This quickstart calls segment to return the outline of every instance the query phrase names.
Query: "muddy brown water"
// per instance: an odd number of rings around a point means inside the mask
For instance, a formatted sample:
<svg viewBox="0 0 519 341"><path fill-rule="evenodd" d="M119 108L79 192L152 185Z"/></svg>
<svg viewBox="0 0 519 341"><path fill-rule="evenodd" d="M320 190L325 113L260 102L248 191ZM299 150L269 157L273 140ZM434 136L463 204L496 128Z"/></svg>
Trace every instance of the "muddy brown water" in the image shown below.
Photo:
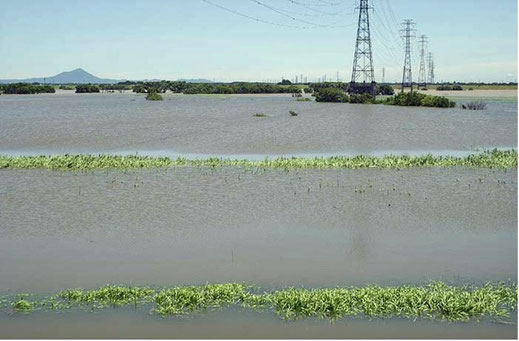
<svg viewBox="0 0 519 341"><path fill-rule="evenodd" d="M147 102L142 95L129 94L78 94L61 92L57 94L27 95L1 95L0 100L0 154L83 153L160 153L170 155L190 155L243 156L261 158L265 156L320 155L382 154L392 152L409 153L463 151L493 147L517 148L517 96L506 102L488 96L488 109L481 111L454 109L422 108L305 102L298 102L288 95L250 95L228 96L166 95L163 102ZM251 117L256 113L264 113L270 117L261 118ZM297 111L300 116L290 117L289 110Z"/></svg>
<svg viewBox="0 0 519 341"><path fill-rule="evenodd" d="M4 293L30 292L53 293L65 288L95 288L109 283L160 286L188 285L218 282L244 281L267 290L289 286L312 288L372 284L389 285L426 283L430 280L443 280L452 284L482 284L488 281L514 280L517 276L517 170L464 169L350 170L304 170L294 171L270 170L254 173L237 168L179 168L166 170L71 172L32 170L0 170L0 270L0 287ZM13 315L2 314L0 325L3 336L80 337L364 337L516 337L516 326L489 322L454 324L428 321L392 320L373 321L346 319L332 325L325 321L306 320L295 322L282 321L272 313L239 313L232 311L165 320L144 311L124 313L124 309L91 314L83 313Z"/></svg>
<svg viewBox="0 0 519 341"><path fill-rule="evenodd" d="M423 284L431 280L443 280L452 284L480 284L517 279L517 170L506 171L485 169L329 170L269 171L254 173L237 168L204 169L180 168L165 170L69 172L33 170L0 170L0 293L53 293L68 288L95 288L108 284L163 286L203 284L209 282L247 282L268 290L291 286L311 288L374 284L386 285ZM0 95L0 154L81 153L138 153L154 155L217 156L260 158L266 156L383 154L390 152L417 154L425 152L463 154L476 148L517 146L517 98L507 100L488 98L488 110L479 111L297 102L289 96L189 96L165 95L165 102L147 103L141 95L127 94L79 95L61 92L53 95L23 96ZM391 319L385 320L343 319L334 323L313 320L283 321L270 311L261 313L233 308L204 314L164 319L149 313L149 307L139 307L136 312L125 308L88 313L84 312L13 314L0 312L0 337L67 338L201 338L513 338L517 337L516 315L508 325L491 321L456 323ZM258 112L270 115L266 118L251 117ZM289 110L296 110L301 115L290 118Z"/></svg>

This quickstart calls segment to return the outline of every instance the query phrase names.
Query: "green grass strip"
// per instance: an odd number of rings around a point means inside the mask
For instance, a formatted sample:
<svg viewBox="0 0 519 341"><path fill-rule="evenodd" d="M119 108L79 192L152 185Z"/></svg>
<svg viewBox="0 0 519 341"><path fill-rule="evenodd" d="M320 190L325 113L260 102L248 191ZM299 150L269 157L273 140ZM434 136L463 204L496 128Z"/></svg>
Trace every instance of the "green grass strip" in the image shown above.
<svg viewBox="0 0 519 341"><path fill-rule="evenodd" d="M397 155L390 155L382 157L367 156L311 158L287 158L267 159L260 161L224 159L219 158L197 159L191 160L183 158L174 159L167 157L125 156L107 155L71 155L49 156L0 156L0 169L39 169L62 170L133 169L165 168L190 166L195 167L214 167L230 166L265 169L278 168L287 170L308 168L329 169L385 168L396 169L418 167L441 167L498 168L502 169L509 168L517 168L517 150L499 150L495 149L462 157L446 156L434 156L430 154L419 156Z"/></svg>
<svg viewBox="0 0 519 341"><path fill-rule="evenodd" d="M504 321L510 319L511 312L517 309L517 285L501 283L485 285L481 287L469 286L450 286L441 282L432 282L423 286L411 286L405 285L393 287L375 286L322 289L311 289L289 288L267 292L262 292L248 285L236 283L222 284L211 284L200 286L182 286L170 288L155 289L144 287L106 286L96 290L66 290L56 295L34 300L29 294L19 295L13 298L3 297L0 301L4 307L9 307L17 312L28 312L38 310L63 310L75 307L94 309L131 305L153 305L152 312L161 316L181 315L234 305L261 311L268 310L274 311L284 319L308 318L312 317L334 319L357 316L375 318L403 317L455 321L465 321L486 317L494 318Z"/></svg>

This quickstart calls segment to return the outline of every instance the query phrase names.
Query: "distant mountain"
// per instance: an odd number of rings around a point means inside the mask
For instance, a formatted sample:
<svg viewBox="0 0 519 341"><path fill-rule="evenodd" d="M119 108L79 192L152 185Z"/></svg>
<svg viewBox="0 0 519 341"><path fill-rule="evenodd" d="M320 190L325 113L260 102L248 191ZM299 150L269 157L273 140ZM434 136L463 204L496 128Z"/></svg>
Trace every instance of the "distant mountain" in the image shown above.
<svg viewBox="0 0 519 341"><path fill-rule="evenodd" d="M42 78L16 79L0 80L0 83L14 83L18 82L25 83L35 83L60 84L74 83L79 84L86 84L90 83L95 84L111 84L116 83L121 81L119 80L109 79L105 79L99 78L91 74L80 68L71 71L63 72L54 76Z"/></svg>

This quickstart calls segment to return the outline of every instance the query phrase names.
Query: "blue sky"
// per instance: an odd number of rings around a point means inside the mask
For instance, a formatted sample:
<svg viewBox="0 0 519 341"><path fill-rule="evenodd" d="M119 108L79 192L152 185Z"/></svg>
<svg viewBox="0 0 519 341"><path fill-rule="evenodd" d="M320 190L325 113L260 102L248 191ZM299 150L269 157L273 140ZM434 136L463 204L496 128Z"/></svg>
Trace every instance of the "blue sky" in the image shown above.
<svg viewBox="0 0 519 341"><path fill-rule="evenodd" d="M224 10L202 0L95 0L81 1L59 0L0 0L0 78L22 78L48 76L80 67L100 77L123 79L152 79L206 78L220 81L243 80L247 81L278 80L283 76L291 79L301 74L313 81L326 74L328 79L335 79L338 70L341 80L350 81L356 29L355 0L209 0L216 4L256 19L293 27L262 23ZM416 21L416 35L426 34L430 41L429 50L435 55L436 81L517 81L517 0L373 0L374 10L371 14L374 61L377 81L381 80L384 67L387 81L401 81L403 64L402 42L397 33L397 24L408 17ZM419 58L415 48L413 61L414 80L418 77ZM259 3L262 3L279 11L274 11Z"/></svg>

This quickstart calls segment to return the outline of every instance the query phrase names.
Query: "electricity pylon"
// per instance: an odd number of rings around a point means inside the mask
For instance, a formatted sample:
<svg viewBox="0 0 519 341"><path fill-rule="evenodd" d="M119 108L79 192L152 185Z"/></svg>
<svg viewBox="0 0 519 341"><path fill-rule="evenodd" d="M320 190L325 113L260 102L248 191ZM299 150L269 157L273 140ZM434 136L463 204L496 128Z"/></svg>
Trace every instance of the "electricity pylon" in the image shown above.
<svg viewBox="0 0 519 341"><path fill-rule="evenodd" d="M359 7L359 14L357 35L353 66L352 78L350 83L349 92L351 94L368 93L375 97L376 94L376 85L374 73L372 49L370 30L369 10L373 7L369 7L369 0L360 0Z"/></svg>
<svg viewBox="0 0 519 341"><path fill-rule="evenodd" d="M420 67L418 81L418 87L422 87L426 89L427 89L427 78L426 67L425 58L427 46L427 38L425 35L421 35L419 39L420 47Z"/></svg>
<svg viewBox="0 0 519 341"><path fill-rule="evenodd" d="M434 84L435 80L434 69L434 63L433 54L430 52L429 51L428 58L428 83L430 84Z"/></svg>
<svg viewBox="0 0 519 341"><path fill-rule="evenodd" d="M402 85L402 92L404 92L404 88L409 87L412 93L413 89L412 73L411 54L411 38L414 37L414 30L413 28L415 24L412 19L407 19L401 24L404 26L402 38L406 39L405 40L405 54L403 74Z"/></svg>

